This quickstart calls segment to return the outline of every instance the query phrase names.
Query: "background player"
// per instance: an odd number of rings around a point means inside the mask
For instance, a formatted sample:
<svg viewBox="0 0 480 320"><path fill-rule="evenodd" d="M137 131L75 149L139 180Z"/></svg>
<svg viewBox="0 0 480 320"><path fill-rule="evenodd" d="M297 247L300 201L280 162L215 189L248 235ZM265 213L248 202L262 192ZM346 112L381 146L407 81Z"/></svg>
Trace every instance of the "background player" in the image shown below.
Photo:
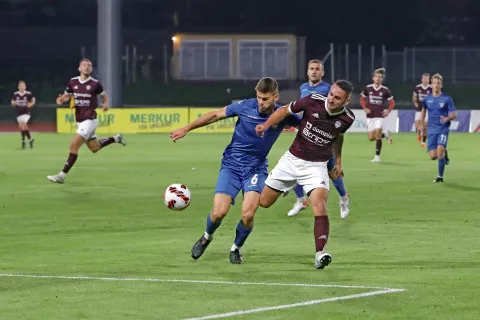
<svg viewBox="0 0 480 320"><path fill-rule="evenodd" d="M417 111L415 114L415 128L418 133L417 141L421 142L421 147L424 149L427 136L427 128L424 126L423 131L419 130L421 123L421 111L423 107L423 102L424 98L432 92L432 89L430 83L430 73L423 73L420 84L416 85L413 91L413 96L412 98L414 107Z"/></svg>
<svg viewBox="0 0 480 320"><path fill-rule="evenodd" d="M456 110L452 98L446 94L442 92L443 82L443 77L438 73L432 76L432 94L426 96L423 102L423 108L421 112L421 118L422 124L420 129L424 128L426 113L428 110L428 152L431 160L438 160L438 177L432 182L439 183L443 183L443 178L445 166L449 162L446 148L448 143L449 129L451 121L456 118Z"/></svg>
<svg viewBox="0 0 480 320"><path fill-rule="evenodd" d="M186 126L170 133L170 137L175 141L183 137L190 131L229 117L238 117L234 132L230 143L224 151L215 191L212 211L208 214L205 233L194 245L191 251L191 255L194 260L200 258L212 240L214 232L221 224L223 219L227 214L236 197L241 190L243 194L242 215L236 229L236 237L230 251L230 262L234 264L242 264L243 260L241 256L240 249L253 229L255 213L259 205L260 195L266 178L268 174L267 170L268 164L267 156L271 148L287 124L292 125L298 125L300 121L299 116L293 115L277 126L265 133L264 137L257 136L255 132L255 126L266 121L274 111L282 107L276 104L279 97L278 92L278 85L275 79L267 77L260 80L255 88L257 97L234 103L219 110L210 112L200 117Z"/></svg>
<svg viewBox="0 0 480 320"><path fill-rule="evenodd" d="M382 138L386 138L391 145L392 141L391 133L388 131L383 132L384 124L384 120L395 106L395 102L391 93L387 87L382 85L384 79L385 69L381 68L374 71L373 78L373 84L367 85L362 92L360 102L362 107L367 115L367 125L368 139L371 141L376 141L376 149L375 156L372 162L380 162L380 155L382 147ZM384 111L384 105L387 100L389 104L388 110Z"/></svg>
<svg viewBox="0 0 480 320"><path fill-rule="evenodd" d="M84 144L94 153L107 146L115 142L125 146L126 144L122 134L117 134L116 136L97 140L95 131L98 125L96 109L98 104L97 97L101 96L103 99L101 106L104 112L108 111L108 97L99 81L90 76L93 70L91 61L87 59L80 60L79 68L80 76L70 79L67 85L66 91L56 99L56 103L59 105L70 101L72 95L74 99L75 114L78 129L70 144L70 153L62 171L56 175L47 176L47 179L56 183L63 183L67 174L77 160L80 147Z"/></svg>
<svg viewBox="0 0 480 320"><path fill-rule="evenodd" d="M349 102L353 87L348 81L340 80L334 83L327 98L319 95L311 95L293 102L286 108L280 108L263 124L257 126L256 131L261 136L271 128L292 113L304 112L298 133L290 148L281 158L265 182L265 186L260 197L260 206L269 207L276 201L281 193L290 190L297 182L302 185L310 200L315 217L314 228L315 245L316 245L315 265L316 269L322 269L331 262L331 257L325 250L329 234L329 220L326 207L329 187L329 179L327 165L333 151L336 158L336 168L339 174L343 177L342 160L341 154L343 143L343 135L353 123L355 118L352 112L345 107Z"/></svg>
<svg viewBox="0 0 480 320"><path fill-rule="evenodd" d="M18 82L18 91L14 92L11 102L11 104L15 109L17 117L17 120L22 139L22 149L25 149L26 146L25 137L29 139L29 143L31 148L33 148L34 140L31 136L27 124L29 120L31 115L30 110L36 102L35 98L30 91L26 91L26 82L22 80Z"/></svg>
<svg viewBox="0 0 480 320"><path fill-rule="evenodd" d="M324 73L324 67L321 60L315 59L308 62L307 75L309 81L300 86L300 96L302 98L311 94L319 94L326 97L330 91L331 85L322 80ZM335 159L332 153L332 156L328 163L329 174L336 189L339 194L340 202L340 213L342 218L346 218L350 212L349 197L345 189L343 178L334 174L333 171L335 163ZM288 216L295 216L309 205L302 186L297 184L294 188L297 200L292 209L288 212Z"/></svg>

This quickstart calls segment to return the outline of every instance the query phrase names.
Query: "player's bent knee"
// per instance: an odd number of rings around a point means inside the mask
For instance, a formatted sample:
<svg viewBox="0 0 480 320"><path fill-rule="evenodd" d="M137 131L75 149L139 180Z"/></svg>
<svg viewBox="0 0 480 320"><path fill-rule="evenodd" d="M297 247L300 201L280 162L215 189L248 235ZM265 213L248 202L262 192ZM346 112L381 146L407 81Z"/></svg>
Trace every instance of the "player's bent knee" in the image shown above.
<svg viewBox="0 0 480 320"><path fill-rule="evenodd" d="M245 225L249 225L253 222L255 214L255 210L246 210L242 211L242 220Z"/></svg>
<svg viewBox="0 0 480 320"><path fill-rule="evenodd" d="M222 208L218 209L214 208L211 213L215 220L220 219L222 219L227 215L228 209Z"/></svg>

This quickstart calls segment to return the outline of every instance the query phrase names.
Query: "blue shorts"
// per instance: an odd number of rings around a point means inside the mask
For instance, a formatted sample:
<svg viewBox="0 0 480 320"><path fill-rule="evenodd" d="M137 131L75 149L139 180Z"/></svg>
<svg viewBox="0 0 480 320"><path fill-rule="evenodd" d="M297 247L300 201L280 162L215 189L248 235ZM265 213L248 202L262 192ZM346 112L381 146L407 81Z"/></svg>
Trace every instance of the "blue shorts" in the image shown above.
<svg viewBox="0 0 480 320"><path fill-rule="evenodd" d="M444 132L432 134L428 133L428 151L435 150L439 146L447 147L448 141L449 131L442 131Z"/></svg>
<svg viewBox="0 0 480 320"><path fill-rule="evenodd" d="M215 193L226 194L232 196L232 204L235 204L235 198L242 189L242 194L251 191L262 193L268 173L266 168L257 168L247 167L235 169L223 166L220 169L219 176L216 184Z"/></svg>
<svg viewBox="0 0 480 320"><path fill-rule="evenodd" d="M335 167L335 157L332 152L332 154L330 158L327 163L327 170L330 171L334 169Z"/></svg>

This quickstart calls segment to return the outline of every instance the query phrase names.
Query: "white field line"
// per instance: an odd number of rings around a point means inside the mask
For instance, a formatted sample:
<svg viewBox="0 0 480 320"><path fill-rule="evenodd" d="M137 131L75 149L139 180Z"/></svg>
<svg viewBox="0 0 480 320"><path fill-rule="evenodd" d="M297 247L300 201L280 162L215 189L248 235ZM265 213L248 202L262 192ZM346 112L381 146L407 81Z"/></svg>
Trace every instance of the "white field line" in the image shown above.
<svg viewBox="0 0 480 320"><path fill-rule="evenodd" d="M276 286L299 287L318 287L339 288L362 289L372 289L395 290L404 290L402 289L396 289L381 287L332 284L313 284L291 283L281 283L259 282L241 282L227 281L205 280L172 279L148 278L129 278L107 277L81 276L71 276L49 275L10 274L0 274L0 277L30 278L41 279L54 279L77 280L86 280L109 281L121 281L144 282L182 283L216 284L221 285L241 285L264 286Z"/></svg>
<svg viewBox="0 0 480 320"><path fill-rule="evenodd" d="M404 289L384 289L380 290L349 295L322 299L318 300L313 300L290 304L267 307L258 308L254 309L242 310L225 313L209 315L201 317L195 318L188 318L182 320L197 320L216 319L236 316L254 313L258 313L262 312L292 308L313 305L328 302L332 302L360 298L371 296L380 295L391 293L404 291Z"/></svg>
<svg viewBox="0 0 480 320"><path fill-rule="evenodd" d="M42 279L82 280L99 281L120 281L143 282L172 283L193 283L206 284L229 285L273 286L298 287L313 287L336 288L363 289L375 289L375 291L366 292L344 296L335 297L316 300L312 300L290 304L267 307L229 312L204 316L196 318L189 318L183 320L197 320L216 319L248 314L306 306L328 302L332 302L366 297L385 294L405 291L405 289L386 288L382 287L370 286L342 285L338 284L313 284L291 283L250 282L240 282L226 281L204 280L174 279L146 278L129 278L107 277L81 276L40 275L20 274L0 274L0 277L25 278Z"/></svg>

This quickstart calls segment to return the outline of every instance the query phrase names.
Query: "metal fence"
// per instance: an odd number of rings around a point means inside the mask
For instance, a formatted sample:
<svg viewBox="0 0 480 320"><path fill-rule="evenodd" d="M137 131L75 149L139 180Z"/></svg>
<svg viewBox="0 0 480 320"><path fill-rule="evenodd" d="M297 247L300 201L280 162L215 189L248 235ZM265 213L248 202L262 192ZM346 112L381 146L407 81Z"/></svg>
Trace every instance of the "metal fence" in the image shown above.
<svg viewBox="0 0 480 320"><path fill-rule="evenodd" d="M443 48L421 47L406 48L402 51L388 51L385 46L371 46L367 47L360 45L356 46L331 44L330 49L325 56L325 62L327 71L326 75L330 80L344 78L360 82L370 81L372 75L372 71L382 66L387 69L387 78L389 83L410 83L419 81L422 73L427 72L431 74L438 73L442 74L446 83L457 83L480 82L480 48L459 48L455 47Z"/></svg>

